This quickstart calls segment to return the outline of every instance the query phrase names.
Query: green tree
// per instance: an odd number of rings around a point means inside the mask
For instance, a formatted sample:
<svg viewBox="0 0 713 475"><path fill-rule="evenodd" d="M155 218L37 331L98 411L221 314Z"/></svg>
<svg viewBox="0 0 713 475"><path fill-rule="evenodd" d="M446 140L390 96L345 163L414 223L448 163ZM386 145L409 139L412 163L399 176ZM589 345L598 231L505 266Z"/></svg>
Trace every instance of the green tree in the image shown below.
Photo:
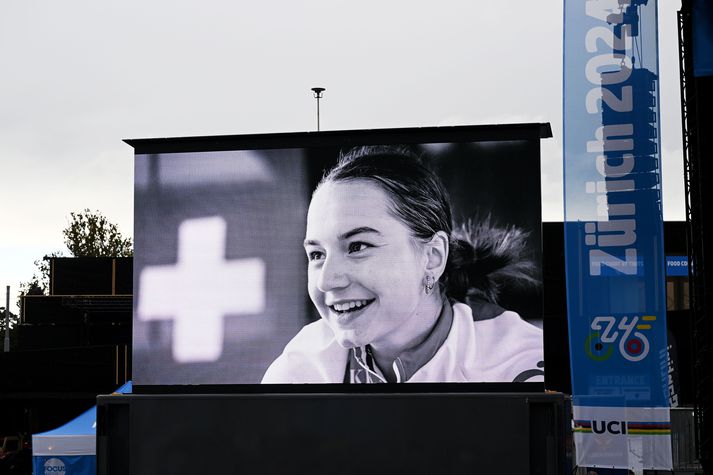
<svg viewBox="0 0 713 475"><path fill-rule="evenodd" d="M71 218L66 228L62 231L64 238L64 242L72 257L128 257L133 256L132 239L123 237L116 224L111 223L98 211L92 211L88 208L80 212L74 212L70 213ZM49 290L50 260L55 257L63 257L63 252L53 252L33 262L37 269L29 281L21 282L19 288L19 295L45 295ZM20 298L16 304L20 309Z"/></svg>
<svg viewBox="0 0 713 475"><path fill-rule="evenodd" d="M18 315L14 314L10 311L9 314L9 330L11 346L11 350L15 347L16 341L15 333L16 329L16 325L19 323L19 319ZM0 309L0 351L3 351L4 346L5 328L5 308L3 305Z"/></svg>
<svg viewBox="0 0 713 475"><path fill-rule="evenodd" d="M64 242L73 257L128 257L133 256L133 251L131 238L124 238L116 225L110 222L99 211L92 211L88 208L83 211L76 213L72 212L69 225L63 230Z"/></svg>
<svg viewBox="0 0 713 475"><path fill-rule="evenodd" d="M25 282L21 282L19 288L19 295L43 295L47 293L49 289L50 265L51 258L58 257L63 257L63 253L60 251L45 255L42 259L38 259L33 262L36 267L36 271L30 280ZM18 307L20 306L18 301Z"/></svg>

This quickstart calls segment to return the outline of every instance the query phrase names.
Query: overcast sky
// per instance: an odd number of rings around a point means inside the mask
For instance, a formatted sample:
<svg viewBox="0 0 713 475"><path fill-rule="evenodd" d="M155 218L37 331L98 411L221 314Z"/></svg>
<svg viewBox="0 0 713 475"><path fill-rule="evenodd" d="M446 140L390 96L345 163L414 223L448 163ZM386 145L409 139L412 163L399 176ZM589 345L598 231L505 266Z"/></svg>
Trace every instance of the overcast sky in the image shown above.
<svg viewBox="0 0 713 475"><path fill-rule="evenodd" d="M562 220L562 1L503 0L498 2L389 0L248 2L167 0L104 2L93 0L2 0L0 9L0 286L10 285L13 292L34 273L33 261L52 251L64 250L61 231L67 224L70 212L89 208L101 211L127 235L133 235L133 149L121 141L130 138L307 131L315 129L315 101L309 89L315 85L327 88L321 106L322 130L539 122L551 122L555 137L542 142L543 219L550 221ZM665 220L684 220L680 103L676 14L680 0L659 1L660 96L664 210Z"/></svg>

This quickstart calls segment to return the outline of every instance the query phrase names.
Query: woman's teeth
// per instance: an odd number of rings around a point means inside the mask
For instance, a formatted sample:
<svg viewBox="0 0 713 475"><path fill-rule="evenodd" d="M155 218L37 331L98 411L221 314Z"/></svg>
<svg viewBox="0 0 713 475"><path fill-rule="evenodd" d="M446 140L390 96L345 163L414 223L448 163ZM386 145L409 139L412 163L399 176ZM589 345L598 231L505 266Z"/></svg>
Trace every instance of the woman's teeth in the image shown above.
<svg viewBox="0 0 713 475"><path fill-rule="evenodd" d="M347 302L339 303L335 303L332 307L335 311L342 312L348 311L352 309L357 309L367 305L371 301L367 300L355 300Z"/></svg>

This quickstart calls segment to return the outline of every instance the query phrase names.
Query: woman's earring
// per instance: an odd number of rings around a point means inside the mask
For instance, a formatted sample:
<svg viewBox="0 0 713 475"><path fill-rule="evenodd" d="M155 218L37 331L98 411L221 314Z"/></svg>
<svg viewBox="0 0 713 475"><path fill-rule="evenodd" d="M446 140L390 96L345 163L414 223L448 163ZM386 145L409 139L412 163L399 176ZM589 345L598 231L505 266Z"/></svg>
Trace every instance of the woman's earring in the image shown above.
<svg viewBox="0 0 713 475"><path fill-rule="evenodd" d="M435 286L435 280L433 276L427 274L425 278L425 283L424 287L425 293L426 295L430 295L432 292Z"/></svg>

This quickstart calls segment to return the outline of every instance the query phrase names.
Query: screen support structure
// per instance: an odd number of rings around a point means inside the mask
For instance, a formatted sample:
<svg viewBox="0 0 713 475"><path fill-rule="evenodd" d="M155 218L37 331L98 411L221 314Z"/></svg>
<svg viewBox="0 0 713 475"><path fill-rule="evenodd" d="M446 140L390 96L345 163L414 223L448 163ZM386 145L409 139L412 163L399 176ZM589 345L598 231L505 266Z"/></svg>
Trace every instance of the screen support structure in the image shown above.
<svg viewBox="0 0 713 475"><path fill-rule="evenodd" d="M696 20L693 15L695 1L683 0L681 9L678 13L682 127L686 216L686 234L689 254L690 308L693 324L692 341L695 357L694 368L696 409L695 413L698 456L704 467L710 467L713 450L713 426L710 421L713 407L713 379L706 367L713 349L713 328L710 317L711 305L710 293L713 280L711 273L713 267L705 265L705 249L711 249L713 219L709 208L713 202L711 188L703 185L710 179L710 166L703 158L710 155L713 145L709 132L712 122L709 114L704 113L704 104L710 103L705 98L713 92L713 76L696 76L694 70L694 53L693 24Z"/></svg>

